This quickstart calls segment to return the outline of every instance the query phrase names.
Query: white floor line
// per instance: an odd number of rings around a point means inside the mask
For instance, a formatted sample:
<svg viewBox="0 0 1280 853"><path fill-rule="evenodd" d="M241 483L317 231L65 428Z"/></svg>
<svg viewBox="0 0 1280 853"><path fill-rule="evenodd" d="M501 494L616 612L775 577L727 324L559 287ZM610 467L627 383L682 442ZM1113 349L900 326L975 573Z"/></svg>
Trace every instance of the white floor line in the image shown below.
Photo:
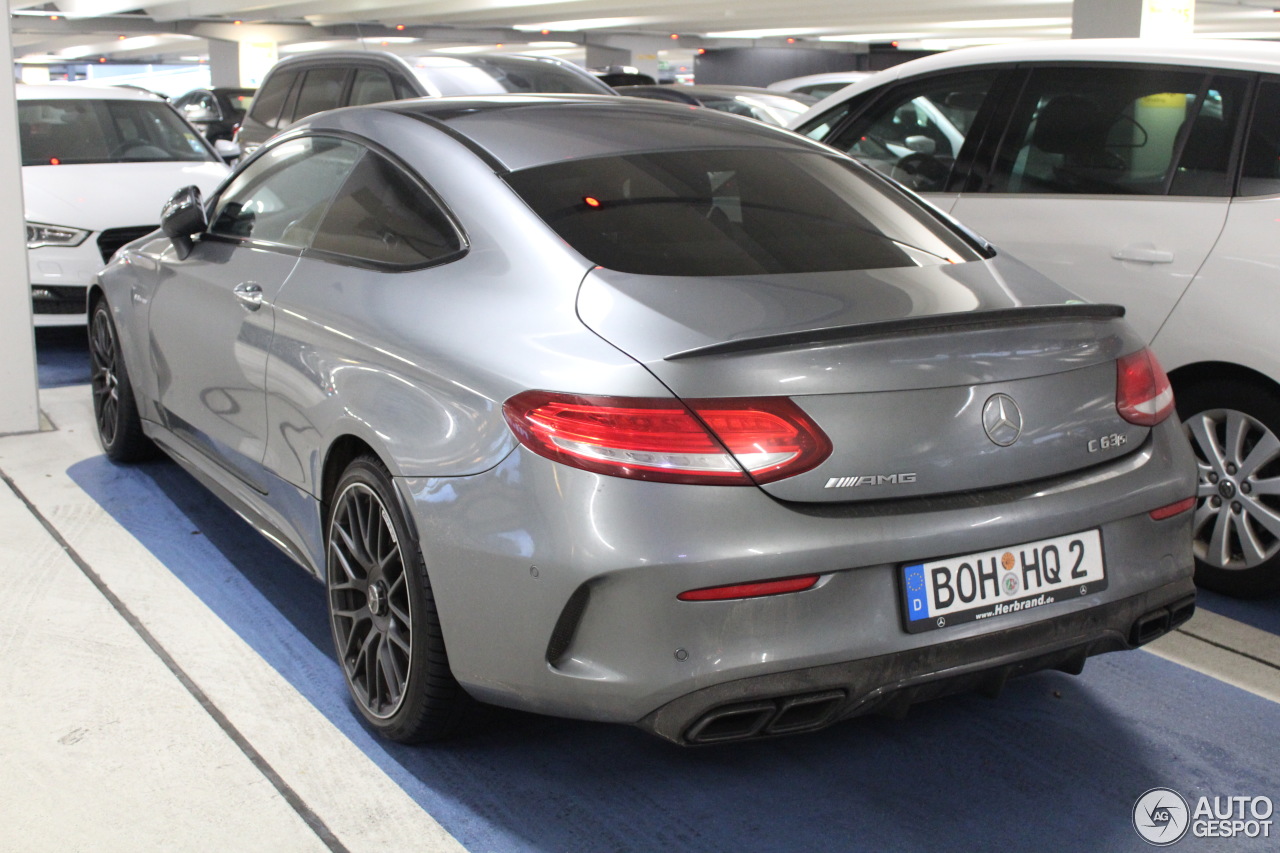
<svg viewBox="0 0 1280 853"><path fill-rule="evenodd" d="M65 473L72 464L100 453L95 440L86 386L43 390L40 403L59 431L0 438L0 467L151 633L170 656L352 853L367 850L463 851L461 845L206 606L162 564L88 496ZM170 795L191 817L202 814L202 804L192 801L184 785L177 784ZM305 849L244 844L251 835L221 849ZM275 793L260 774L256 783Z"/></svg>
<svg viewBox="0 0 1280 853"><path fill-rule="evenodd" d="M1280 702L1280 637L1224 616L1202 609L1184 626L1144 647L1146 651L1275 702Z"/></svg>

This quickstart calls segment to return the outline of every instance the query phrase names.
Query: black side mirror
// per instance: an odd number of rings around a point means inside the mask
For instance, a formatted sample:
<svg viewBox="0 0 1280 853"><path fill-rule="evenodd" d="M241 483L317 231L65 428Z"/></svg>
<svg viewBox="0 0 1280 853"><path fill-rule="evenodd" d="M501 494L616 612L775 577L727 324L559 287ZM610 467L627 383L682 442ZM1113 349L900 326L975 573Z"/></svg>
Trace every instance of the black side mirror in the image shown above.
<svg viewBox="0 0 1280 853"><path fill-rule="evenodd" d="M193 249L193 237L205 231L209 226L199 187L192 185L179 190L165 203L161 213L161 229L171 240L180 260L186 258Z"/></svg>

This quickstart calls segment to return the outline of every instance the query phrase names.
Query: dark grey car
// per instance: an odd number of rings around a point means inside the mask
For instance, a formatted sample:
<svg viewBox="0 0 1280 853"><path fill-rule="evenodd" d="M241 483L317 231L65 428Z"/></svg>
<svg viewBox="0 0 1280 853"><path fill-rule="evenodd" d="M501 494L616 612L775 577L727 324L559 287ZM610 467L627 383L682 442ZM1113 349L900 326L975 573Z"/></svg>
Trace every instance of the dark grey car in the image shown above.
<svg viewBox="0 0 1280 853"><path fill-rule="evenodd" d="M120 252L92 293L93 392L102 442L112 459L133 459L157 443L326 585L337 655L358 709L379 732L405 742L448 735L467 722L475 700L545 713L638 725L678 743L699 744L795 732L1048 668L1078 672L1089 655L1139 646L1188 618L1194 608L1189 522L1197 475L1162 371L1112 306L1087 305L970 235L894 183L821 145L747 119L628 98L524 96L401 102L321 113L271 142L205 204L194 191L174 197L160 232Z"/></svg>
<svg viewBox="0 0 1280 853"><path fill-rule="evenodd" d="M577 65L552 57L539 57L510 54L469 54L426 53L405 58L385 51L351 51L333 50L314 52L287 58L273 66L263 81L254 103L234 138L246 156L279 130L318 111L408 98L515 93L558 93L613 94L613 89Z"/></svg>

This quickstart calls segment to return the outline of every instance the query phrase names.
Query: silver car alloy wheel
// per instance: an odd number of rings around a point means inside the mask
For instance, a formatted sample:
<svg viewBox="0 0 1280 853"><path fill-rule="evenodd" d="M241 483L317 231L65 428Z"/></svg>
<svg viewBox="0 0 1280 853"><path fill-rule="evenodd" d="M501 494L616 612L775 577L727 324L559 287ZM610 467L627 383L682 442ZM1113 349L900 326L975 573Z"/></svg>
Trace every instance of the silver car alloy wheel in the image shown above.
<svg viewBox="0 0 1280 853"><path fill-rule="evenodd" d="M1280 439L1262 422L1244 412L1232 409L1213 409L1194 414L1184 422L1184 430L1196 455L1199 470L1198 501L1193 522L1195 555L1210 566L1224 569L1247 569L1263 564L1280 552L1280 476L1265 477L1267 467L1280 459Z"/></svg>
<svg viewBox="0 0 1280 853"><path fill-rule="evenodd" d="M394 715L403 704L412 664L413 613L404 560L391 518L377 493L361 482L351 484L335 498L329 533L328 588L332 622L338 656L355 698L371 716L384 720Z"/></svg>

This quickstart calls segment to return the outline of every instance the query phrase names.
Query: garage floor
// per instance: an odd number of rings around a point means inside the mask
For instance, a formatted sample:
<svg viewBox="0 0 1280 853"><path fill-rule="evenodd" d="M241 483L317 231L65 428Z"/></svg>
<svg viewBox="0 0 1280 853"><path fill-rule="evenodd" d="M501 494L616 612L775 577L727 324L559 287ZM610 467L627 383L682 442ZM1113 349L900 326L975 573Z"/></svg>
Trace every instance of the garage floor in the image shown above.
<svg viewBox="0 0 1280 853"><path fill-rule="evenodd" d="M862 720L783 740L685 751L628 728L499 712L486 732L439 746L410 749L384 743L369 735L350 706L331 652L321 587L170 462L118 467L103 459L95 442L80 334L39 334L42 406L52 429L0 439L0 727L0 851L304 851L683 851L1146 850L1130 824L1134 800L1150 788L1167 785L1192 798L1265 795L1280 800L1280 600L1242 603L1205 594L1194 621L1146 650L1093 658L1079 678L1048 672L1012 682L999 700L959 696L918 707L904 720ZM1188 838L1178 850L1272 850L1276 840Z"/></svg>

